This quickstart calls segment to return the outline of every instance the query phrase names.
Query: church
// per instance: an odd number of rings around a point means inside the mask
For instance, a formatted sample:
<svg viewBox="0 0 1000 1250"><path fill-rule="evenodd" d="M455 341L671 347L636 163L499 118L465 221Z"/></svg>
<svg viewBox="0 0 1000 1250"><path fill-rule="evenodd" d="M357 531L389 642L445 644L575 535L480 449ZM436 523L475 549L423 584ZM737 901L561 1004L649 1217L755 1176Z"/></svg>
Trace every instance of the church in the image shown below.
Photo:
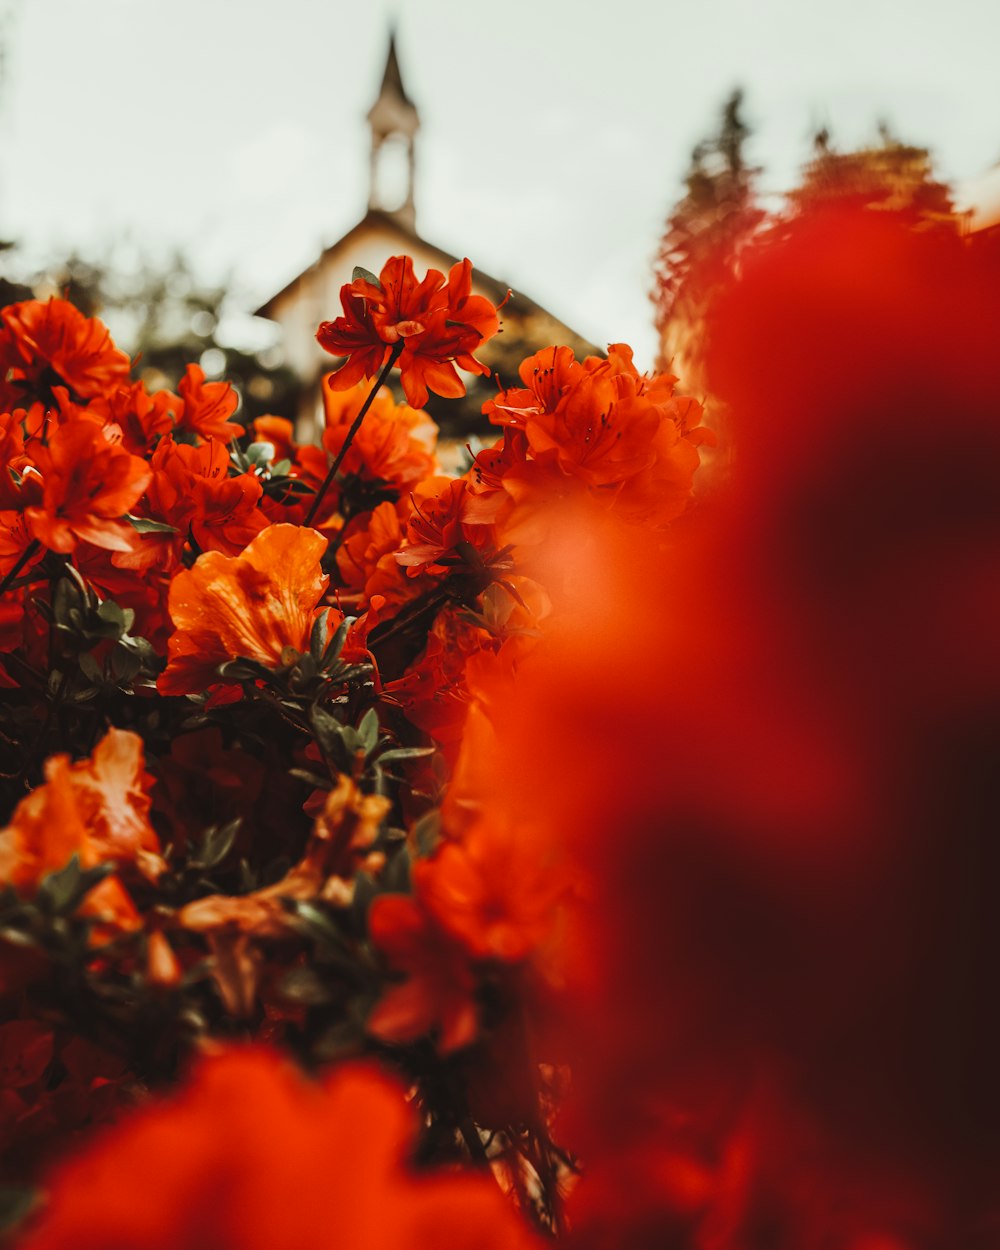
<svg viewBox="0 0 1000 1250"><path fill-rule="evenodd" d="M336 360L319 348L314 335L320 322L341 315L340 291L358 265L377 274L390 255L408 254L419 277L430 267L446 273L461 257L423 238L417 231L415 199L419 114L403 83L395 39L392 33L380 89L367 117L371 138L369 205L363 218L255 313L280 325L286 362L302 383L302 398L298 417L299 437L312 439L319 416L321 376L336 367ZM502 330L476 354L509 385L516 379L518 366L525 357L551 344L569 345L579 357L604 353L522 292L515 289L501 312ZM492 429L481 415L482 402L496 391L496 380L462 375L469 392L464 400L444 400L432 394L426 407L442 429L442 438L461 441ZM473 270L473 291L499 305L507 295L509 285L477 269Z"/></svg>

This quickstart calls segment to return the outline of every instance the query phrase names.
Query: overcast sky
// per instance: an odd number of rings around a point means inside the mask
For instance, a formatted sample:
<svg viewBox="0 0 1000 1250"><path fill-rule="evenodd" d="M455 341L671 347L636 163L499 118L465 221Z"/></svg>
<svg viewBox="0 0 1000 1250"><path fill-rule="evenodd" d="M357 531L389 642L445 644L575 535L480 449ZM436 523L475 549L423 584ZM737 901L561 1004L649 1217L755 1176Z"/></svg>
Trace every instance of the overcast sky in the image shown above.
<svg viewBox="0 0 1000 1250"><path fill-rule="evenodd" d="M422 235L525 291L594 341L631 340L643 365L652 362L653 343L647 294L659 230L678 193L693 144L715 126L721 104L734 85L743 84L754 135L750 156L765 169L764 187L780 191L792 181L819 123L845 146L873 138L877 120L885 117L903 138L932 147L941 174L952 180L974 179L1000 158L1000 7L998 0L842 0L822 7L808 0L517 0L299 0L0 0L0 11L12 9L0 134L0 236L18 240L39 256L72 246L89 251L126 233L151 250L178 244L212 279L227 272L247 309L264 300L360 218L367 200L367 113L383 69L390 15L396 13L403 76L423 118L418 154L417 225Z"/></svg>

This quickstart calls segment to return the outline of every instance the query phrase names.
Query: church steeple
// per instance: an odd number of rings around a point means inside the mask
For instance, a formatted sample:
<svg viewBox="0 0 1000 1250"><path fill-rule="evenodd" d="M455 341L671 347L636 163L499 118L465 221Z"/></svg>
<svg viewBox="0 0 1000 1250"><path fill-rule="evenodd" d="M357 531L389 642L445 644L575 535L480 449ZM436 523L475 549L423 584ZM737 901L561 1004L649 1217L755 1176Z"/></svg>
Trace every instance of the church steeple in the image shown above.
<svg viewBox="0 0 1000 1250"><path fill-rule="evenodd" d="M391 213L402 225L415 230L414 182L415 164L415 139L419 126L419 115L403 84L396 48L395 32L391 30L385 68L379 93L367 116L371 132L371 162L369 208Z"/></svg>

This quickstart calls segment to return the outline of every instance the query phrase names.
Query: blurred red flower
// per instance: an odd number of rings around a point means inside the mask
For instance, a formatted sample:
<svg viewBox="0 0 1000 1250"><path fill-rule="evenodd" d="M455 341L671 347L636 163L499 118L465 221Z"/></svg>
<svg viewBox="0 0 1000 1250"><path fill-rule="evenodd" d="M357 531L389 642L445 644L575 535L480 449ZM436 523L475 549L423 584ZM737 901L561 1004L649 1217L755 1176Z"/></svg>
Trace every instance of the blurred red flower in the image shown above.
<svg viewBox="0 0 1000 1250"><path fill-rule="evenodd" d="M418 1172L408 1163L417 1121L399 1084L371 1066L356 1064L334 1069L322 1083L312 1083L276 1053L260 1048L229 1051L200 1062L186 1085L171 1099L152 1103L119 1124L53 1173L48 1204L21 1241L21 1250L174 1250L204 1246L219 1250L299 1250L303 1247L363 1247L367 1250L524 1250L536 1244L489 1174Z"/></svg>
<svg viewBox="0 0 1000 1250"><path fill-rule="evenodd" d="M374 944L385 953L392 968L407 974L404 983L388 988L367 1019L367 1032L385 1041L406 1044L439 1030L438 1050L444 1055L472 1043L478 1031L478 1009L474 996L476 983L465 948L439 926L418 901L409 896L383 895L375 899L368 914L369 933Z"/></svg>
<svg viewBox="0 0 1000 1250"><path fill-rule="evenodd" d="M132 732L111 728L94 749L91 757L71 763L67 755L54 755L45 762L45 781L19 802L6 829L0 830L0 881L12 884L19 892L34 892L48 873L64 868L74 854L84 869L103 863L134 864L148 876L155 877L162 869L159 840L149 821L151 777L145 772L143 741ZM135 909L119 883L113 876L99 883L87 897L84 910L125 925L135 922Z"/></svg>

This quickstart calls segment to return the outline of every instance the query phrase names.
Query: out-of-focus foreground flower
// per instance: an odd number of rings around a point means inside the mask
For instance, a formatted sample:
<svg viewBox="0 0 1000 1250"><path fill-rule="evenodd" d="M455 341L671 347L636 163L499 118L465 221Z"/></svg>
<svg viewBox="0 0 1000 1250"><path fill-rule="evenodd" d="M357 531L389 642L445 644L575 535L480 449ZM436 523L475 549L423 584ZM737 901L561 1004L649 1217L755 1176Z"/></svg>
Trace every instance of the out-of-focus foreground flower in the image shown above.
<svg viewBox="0 0 1000 1250"><path fill-rule="evenodd" d="M460 1250L526 1250L534 1243L490 1176L418 1170L410 1159L416 1119L401 1085L370 1065L343 1065L320 1083L312 1083L276 1052L260 1048L228 1051L200 1062L187 1084L170 1100L152 1104L128 1117L55 1173L47 1207L21 1245L22 1250L187 1250L203 1246L221 1250L300 1250L304 1246L374 1250L428 1250L439 1245Z"/></svg>
<svg viewBox="0 0 1000 1250"><path fill-rule="evenodd" d="M541 814L589 868L591 897L575 925L574 1006L558 1029L575 1081L563 1128L587 1164L571 1203L576 1245L594 1250L675 1246L923 1250L935 1246L993 1246L1000 1235L1000 1017L994 985L1000 948L1000 789L995 761L1000 719L1000 359L994 345L1000 286L962 238L919 236L889 214L834 212L807 217L756 248L713 326L712 387L729 401L736 453L727 483L666 551L644 534L593 531L589 550L567 541L553 562L577 567L579 592L522 666L517 696L507 704L491 803Z"/></svg>

